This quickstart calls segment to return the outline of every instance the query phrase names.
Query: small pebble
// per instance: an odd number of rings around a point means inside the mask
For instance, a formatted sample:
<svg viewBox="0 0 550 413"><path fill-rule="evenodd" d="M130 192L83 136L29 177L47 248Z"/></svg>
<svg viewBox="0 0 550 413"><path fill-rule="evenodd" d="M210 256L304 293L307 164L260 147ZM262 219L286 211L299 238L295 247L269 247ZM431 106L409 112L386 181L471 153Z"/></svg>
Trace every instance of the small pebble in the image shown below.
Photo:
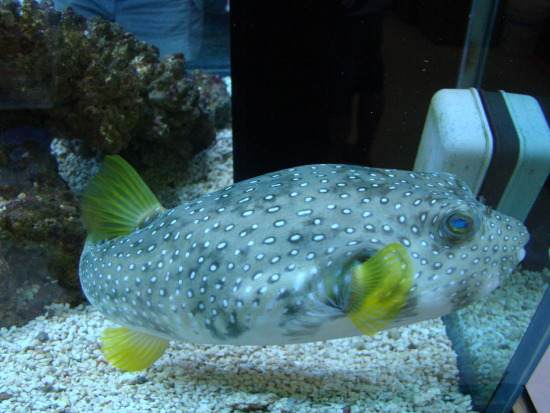
<svg viewBox="0 0 550 413"><path fill-rule="evenodd" d="M143 376L139 376L136 380L136 383L139 384L143 384L148 382L150 380L148 379L147 378Z"/></svg>
<svg viewBox="0 0 550 413"><path fill-rule="evenodd" d="M49 340L49 336L48 335L45 331L42 331L38 333L36 337L40 342L44 342Z"/></svg>

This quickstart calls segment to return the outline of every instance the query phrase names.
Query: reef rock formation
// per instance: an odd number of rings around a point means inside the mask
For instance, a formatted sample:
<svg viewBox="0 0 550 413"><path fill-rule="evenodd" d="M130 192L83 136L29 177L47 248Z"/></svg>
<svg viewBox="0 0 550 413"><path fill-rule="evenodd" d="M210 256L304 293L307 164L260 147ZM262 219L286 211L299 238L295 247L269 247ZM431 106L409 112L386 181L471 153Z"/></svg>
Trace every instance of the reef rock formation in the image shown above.
<svg viewBox="0 0 550 413"><path fill-rule="evenodd" d="M210 75L200 70L192 70L190 76L201 92L199 102L200 106L207 109L212 116L216 128L221 129L230 127L231 121L231 102L230 97L227 91L227 86L219 75Z"/></svg>
<svg viewBox="0 0 550 413"><path fill-rule="evenodd" d="M63 133L66 139L82 139L88 146L100 149L106 153L117 153L132 141L140 147L163 147L170 152L186 158L211 143L215 136L213 116L206 107L201 106L199 89L192 78L186 75L184 55L169 55L159 61L157 48L138 40L119 25L97 16L87 20L68 9L62 12L55 11L50 0L39 3L29 0L20 5L14 1L2 0L0 7L0 93L0 117L0 132L14 126L29 125L47 125Z"/></svg>
<svg viewBox="0 0 550 413"><path fill-rule="evenodd" d="M56 160L49 152L47 133L37 128L23 128L0 136L0 291L0 326L20 325L42 313L45 306L55 302L79 303L83 299L78 278L78 264L86 233L80 219L77 199L58 174Z"/></svg>
<svg viewBox="0 0 550 413"><path fill-rule="evenodd" d="M230 98L221 80L198 71L188 76L183 55L169 55L159 61L157 48L140 41L117 24L101 18L86 19L69 10L56 12L51 1L26 0L21 4L13 0L0 0L0 291L0 326L20 325L42 313L45 305L55 302L79 303L83 298L78 278L78 264L86 233L81 220L76 196L100 161L101 154L124 152L124 156L136 167L147 165L147 169L162 168L163 175L170 175L174 168L184 168L193 154L206 147L215 139L215 124L224 128L230 120ZM74 193L59 175L59 167ZM87 158L76 156L89 153Z"/></svg>

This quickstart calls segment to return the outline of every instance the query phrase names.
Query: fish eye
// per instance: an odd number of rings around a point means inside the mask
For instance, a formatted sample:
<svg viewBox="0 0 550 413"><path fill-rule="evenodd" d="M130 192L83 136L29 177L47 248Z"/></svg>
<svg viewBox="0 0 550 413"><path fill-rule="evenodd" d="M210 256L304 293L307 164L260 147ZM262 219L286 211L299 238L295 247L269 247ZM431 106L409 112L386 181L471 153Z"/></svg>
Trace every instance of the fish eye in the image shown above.
<svg viewBox="0 0 550 413"><path fill-rule="evenodd" d="M455 215L450 216L447 221L447 225L448 229L454 233L461 235L466 233L470 231L473 226L473 220L469 217L464 216L457 214L453 214Z"/></svg>
<svg viewBox="0 0 550 413"><path fill-rule="evenodd" d="M471 240L476 233L479 227L479 219L475 213L468 209L464 209L453 209L446 214L442 222L441 235L446 238L447 238L456 243L464 242Z"/></svg>

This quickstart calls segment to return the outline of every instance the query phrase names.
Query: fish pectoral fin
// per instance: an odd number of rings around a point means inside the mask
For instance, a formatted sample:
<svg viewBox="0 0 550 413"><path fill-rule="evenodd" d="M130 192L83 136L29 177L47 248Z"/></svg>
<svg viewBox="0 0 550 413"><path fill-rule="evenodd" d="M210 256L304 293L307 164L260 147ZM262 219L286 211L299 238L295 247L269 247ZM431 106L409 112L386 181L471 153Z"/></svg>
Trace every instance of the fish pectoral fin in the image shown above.
<svg viewBox="0 0 550 413"><path fill-rule="evenodd" d="M170 341L149 334L135 331L124 327L118 328L108 328L104 330L101 336L101 350L107 361L117 368L131 372L140 371L150 366L160 358L168 347Z"/></svg>
<svg viewBox="0 0 550 413"><path fill-rule="evenodd" d="M105 156L103 164L100 170L87 185L82 197L81 206L83 222L93 242L116 237L122 235L127 235L144 226L165 210L155 196L132 167L119 156Z"/></svg>
<svg viewBox="0 0 550 413"><path fill-rule="evenodd" d="M365 334L371 336L384 329L397 317L406 301L412 285L413 277L413 268L411 260L404 246L393 243L386 246L365 262L351 269L352 283L350 302L346 311L352 322Z"/></svg>

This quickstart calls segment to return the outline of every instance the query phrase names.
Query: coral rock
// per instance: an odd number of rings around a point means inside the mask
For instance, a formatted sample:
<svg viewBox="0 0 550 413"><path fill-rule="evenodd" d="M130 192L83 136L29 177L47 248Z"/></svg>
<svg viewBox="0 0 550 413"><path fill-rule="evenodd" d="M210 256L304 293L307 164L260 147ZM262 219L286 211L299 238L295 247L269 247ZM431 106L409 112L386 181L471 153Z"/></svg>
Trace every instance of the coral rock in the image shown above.
<svg viewBox="0 0 550 413"><path fill-rule="evenodd" d="M15 303L8 300L1 300L0 307L2 326L20 325L42 313L45 306L56 302L71 302L76 304L83 299L78 278L78 268L79 256L83 246L86 234L80 218L77 199L58 174L55 158L49 154L49 148L41 139L19 138L23 142L18 145L0 136L0 141L5 141L0 146L0 267L0 288L9 290L8 294L17 299ZM29 130L21 133L30 134Z"/></svg>
<svg viewBox="0 0 550 413"><path fill-rule="evenodd" d="M169 55L159 61L157 48L138 40L116 23L97 17L86 19L74 13L70 8L62 12L56 11L49 0L40 3L30 0L20 6L14 2L3 1L0 5L0 70L4 75L0 80L0 95L3 99L2 107L7 110L0 112L0 127L3 131L13 126L46 124L64 133L66 139L82 139L87 145L109 153L117 153L133 140L140 146L160 145L181 156L188 156L212 142L215 136L212 116L200 104L198 87L186 73L184 55Z"/></svg>

